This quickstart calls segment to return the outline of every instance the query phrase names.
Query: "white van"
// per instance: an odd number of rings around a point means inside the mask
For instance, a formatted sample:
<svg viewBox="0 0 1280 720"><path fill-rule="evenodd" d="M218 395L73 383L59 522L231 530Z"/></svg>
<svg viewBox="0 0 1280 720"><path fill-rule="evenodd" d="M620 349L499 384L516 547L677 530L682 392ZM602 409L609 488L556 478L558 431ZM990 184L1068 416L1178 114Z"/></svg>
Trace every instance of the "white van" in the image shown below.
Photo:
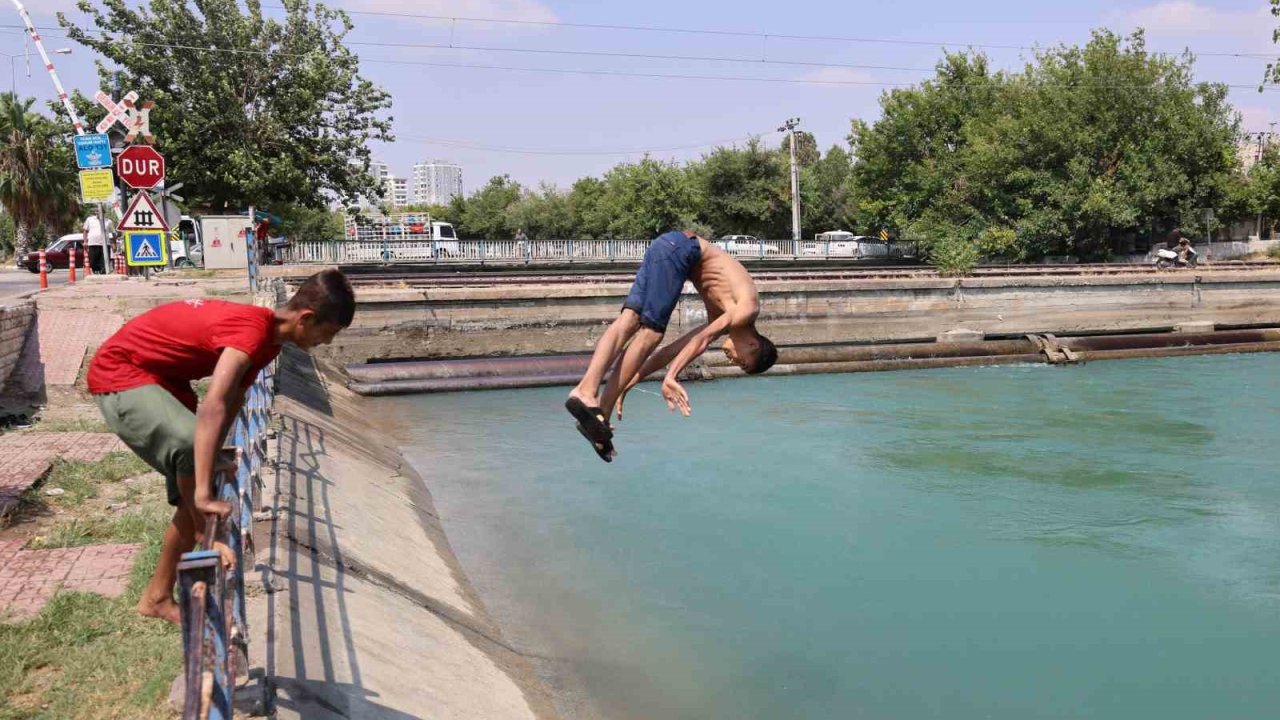
<svg viewBox="0 0 1280 720"><path fill-rule="evenodd" d="M872 239L866 236L858 236L848 231L839 230L820 233L816 235L813 241L805 244L801 251L803 255L831 256L840 257L855 257L872 256L863 252L864 244ZM881 244L884 248L887 255L887 245ZM867 248L873 252L874 248Z"/></svg>

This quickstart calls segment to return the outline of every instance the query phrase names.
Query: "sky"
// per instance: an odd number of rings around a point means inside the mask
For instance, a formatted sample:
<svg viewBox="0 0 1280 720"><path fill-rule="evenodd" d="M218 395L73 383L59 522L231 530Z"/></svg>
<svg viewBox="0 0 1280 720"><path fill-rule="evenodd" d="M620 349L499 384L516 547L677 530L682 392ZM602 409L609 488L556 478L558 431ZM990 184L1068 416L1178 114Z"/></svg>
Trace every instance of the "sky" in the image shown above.
<svg viewBox="0 0 1280 720"><path fill-rule="evenodd" d="M350 13L355 27L346 40L360 56L363 75L392 94L396 142L371 148L398 175L409 176L414 162L438 159L462 165L467 193L501 173L532 187L543 181L565 188L581 176L600 175L619 162L651 157L680 161L697 158L713 146L741 143L754 134L776 145L779 125L792 116L825 147L845 142L851 118L875 120L885 83L913 83L929 77L943 50L982 49L997 67L1019 69L1032 53L1027 48L1086 42L1092 29L1105 27L1121 33L1145 27L1149 50L1198 53L1197 79L1246 85L1230 94L1247 131L1267 130L1280 116L1280 92L1256 92L1267 59L1209 56L1204 53L1280 54L1270 35L1279 22L1270 16L1266 0L1077 0L1070 2L911 0L890 3L861 1L653 0L644 3L590 0L329 0ZM92 53L62 37L52 16L59 9L81 19L73 0L25 0L49 50L71 46L73 54L53 56L64 85L91 95L97 89ZM0 2L0 45L11 61L14 88L22 95L54 100L53 86L34 51L28 78L18 15L8 2ZM615 26L611 28L568 27L564 24ZM280 0L261 0L266 8L278 7ZM653 32L616 26L659 28ZM442 20L409 15L459 18Z"/></svg>

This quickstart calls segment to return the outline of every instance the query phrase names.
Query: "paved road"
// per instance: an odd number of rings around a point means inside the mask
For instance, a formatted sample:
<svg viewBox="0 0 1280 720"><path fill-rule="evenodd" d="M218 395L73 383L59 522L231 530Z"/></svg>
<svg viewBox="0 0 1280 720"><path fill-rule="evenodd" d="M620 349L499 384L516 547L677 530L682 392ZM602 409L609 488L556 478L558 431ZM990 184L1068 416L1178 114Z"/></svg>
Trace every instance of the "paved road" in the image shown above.
<svg viewBox="0 0 1280 720"><path fill-rule="evenodd" d="M10 266L0 269L0 299L7 299L30 291L39 289L39 275L25 270L18 270ZM66 284L68 274L66 270L57 270L48 274L50 287ZM76 274L80 277L80 271Z"/></svg>

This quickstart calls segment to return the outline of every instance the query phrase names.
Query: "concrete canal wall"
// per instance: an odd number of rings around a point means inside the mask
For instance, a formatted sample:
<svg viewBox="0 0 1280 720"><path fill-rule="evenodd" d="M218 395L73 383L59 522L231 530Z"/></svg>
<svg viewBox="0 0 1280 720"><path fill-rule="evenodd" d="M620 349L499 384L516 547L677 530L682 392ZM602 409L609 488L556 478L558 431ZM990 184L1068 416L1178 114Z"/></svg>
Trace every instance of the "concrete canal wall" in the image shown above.
<svg viewBox="0 0 1280 720"><path fill-rule="evenodd" d="M1018 336L1030 333L1118 332L1166 328L1196 320L1224 326L1280 324L1280 270L1204 270L1098 276L771 280L760 283L762 329L780 345L889 342L929 339L961 326L993 336ZM356 321L324 354L337 364L400 358L435 358L587 352L619 310L630 284L569 278L556 282L458 287L359 287ZM688 285L667 333L673 337L704 321L706 310Z"/></svg>

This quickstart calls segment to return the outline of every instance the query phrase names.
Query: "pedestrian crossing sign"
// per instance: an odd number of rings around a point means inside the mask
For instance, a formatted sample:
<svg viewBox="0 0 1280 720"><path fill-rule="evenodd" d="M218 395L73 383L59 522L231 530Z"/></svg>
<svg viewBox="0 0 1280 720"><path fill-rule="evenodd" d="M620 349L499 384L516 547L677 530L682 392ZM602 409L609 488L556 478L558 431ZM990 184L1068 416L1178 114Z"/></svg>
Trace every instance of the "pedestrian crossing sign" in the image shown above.
<svg viewBox="0 0 1280 720"><path fill-rule="evenodd" d="M124 237L126 261L129 266L163 266L167 265L166 233L162 230L127 230L123 232Z"/></svg>

